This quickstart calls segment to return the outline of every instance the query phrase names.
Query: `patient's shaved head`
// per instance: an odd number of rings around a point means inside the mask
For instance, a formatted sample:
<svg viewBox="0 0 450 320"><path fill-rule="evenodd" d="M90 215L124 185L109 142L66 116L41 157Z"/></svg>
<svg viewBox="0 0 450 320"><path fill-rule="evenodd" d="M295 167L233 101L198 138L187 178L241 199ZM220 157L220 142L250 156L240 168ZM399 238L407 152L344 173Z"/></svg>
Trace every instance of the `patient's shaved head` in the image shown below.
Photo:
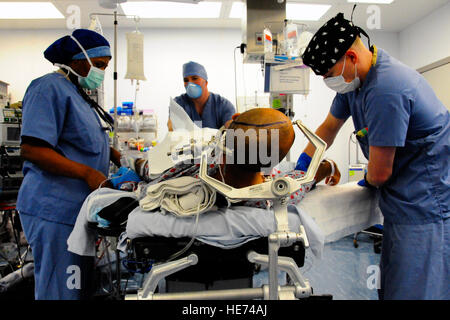
<svg viewBox="0 0 450 320"><path fill-rule="evenodd" d="M227 136L233 134L234 138L232 146L227 145L228 148L233 149L234 153L234 164L244 165L247 170L256 172L261 170L261 168L271 168L278 164L286 155L290 149L294 141L295 137L294 129L290 120L286 115L274 109L268 108L256 108L245 112L234 118L227 131ZM244 143L245 140L245 148L240 148L240 142Z"/></svg>

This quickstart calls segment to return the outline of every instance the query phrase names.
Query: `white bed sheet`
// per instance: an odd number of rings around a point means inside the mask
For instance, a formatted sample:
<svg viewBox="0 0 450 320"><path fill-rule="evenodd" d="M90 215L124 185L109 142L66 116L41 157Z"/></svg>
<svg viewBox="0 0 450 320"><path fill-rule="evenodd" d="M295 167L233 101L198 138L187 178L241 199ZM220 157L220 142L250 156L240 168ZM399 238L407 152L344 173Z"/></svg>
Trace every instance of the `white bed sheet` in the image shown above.
<svg viewBox="0 0 450 320"><path fill-rule="evenodd" d="M375 192L351 182L346 184L335 186L318 185L315 189L309 192L298 206L290 205L288 211L289 226L291 231L298 231L301 224L303 224L316 252L322 251L316 246L325 243L336 241L346 236L356 233L376 224L382 224L383 218L377 204L377 196ZM267 236L275 230L273 211L246 207L237 206L228 209L224 208L200 215L197 230L197 239L209 244L224 247L234 247L258 237ZM150 215L146 211L136 210L128 217L127 236L131 239L148 236L189 237L193 235L195 217L180 219L170 214L165 215L160 213Z"/></svg>
<svg viewBox="0 0 450 320"><path fill-rule="evenodd" d="M309 192L298 206L290 205L288 209L289 224L291 231L298 231L300 225L304 225L313 252L316 257L320 258L324 243L335 241L365 229L376 224L382 223L382 216L378 207L375 193L354 183L350 183L333 187L320 185L314 190ZM146 237L154 235L170 237L191 237L195 233L197 239L206 243L225 248L233 248L253 239L266 236L275 230L275 224L272 211L247 207L238 206L230 208L223 208L199 215L198 228L194 231L195 217L180 218L168 213L142 211L139 207L132 211L128 218L125 237L132 239L140 237ZM86 225L90 221L89 210L96 210L112 203L122 196L131 196L127 192L103 188L92 193L86 200L80 212L73 231L68 240L69 251L82 255L95 255L95 235Z"/></svg>
<svg viewBox="0 0 450 320"><path fill-rule="evenodd" d="M191 237L195 235L196 239L215 246L228 249L234 248L254 239L267 236L276 229L273 211L269 210L240 206L216 209L200 214L197 227L195 223L196 216L184 217L178 217L170 213L158 212L147 212L138 207L129 214L125 233L120 237L122 245L126 238L133 239L141 237L161 236L170 237ZM84 202L76 221L74 228L67 241L69 251L84 256L95 256L95 232L88 227L88 222L94 221L95 213L122 197L135 197L134 193L117 190L102 188L91 193ZM312 219L298 207L290 206L288 210L288 218L290 230L297 232L301 229L299 225L303 225L309 239L312 251L316 256L320 257L324 242L324 238L320 230Z"/></svg>
<svg viewBox="0 0 450 320"><path fill-rule="evenodd" d="M382 214L378 206L378 196L376 192L360 186L355 182L351 182L344 184L335 186L317 185L316 189L310 191L298 206L310 215L322 231L325 237L325 243L336 241L344 237L363 230L374 225L383 223L383 219Z"/></svg>

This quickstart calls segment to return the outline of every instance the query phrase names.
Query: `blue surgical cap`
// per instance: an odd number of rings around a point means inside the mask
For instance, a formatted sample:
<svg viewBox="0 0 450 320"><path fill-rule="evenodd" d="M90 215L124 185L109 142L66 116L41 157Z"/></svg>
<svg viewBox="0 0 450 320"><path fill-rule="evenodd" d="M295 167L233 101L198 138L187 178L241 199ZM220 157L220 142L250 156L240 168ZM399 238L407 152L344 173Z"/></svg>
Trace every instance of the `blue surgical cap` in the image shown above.
<svg viewBox="0 0 450 320"><path fill-rule="evenodd" d="M78 44L68 35L57 40L44 51L44 57L52 63L67 64L73 60L86 59L86 58ZM94 31L86 29L77 29L73 31L72 35L83 47L86 51L89 57L91 58L107 56L111 57L110 44L102 35Z"/></svg>
<svg viewBox="0 0 450 320"><path fill-rule="evenodd" d="M183 77L191 76L195 75L199 76L207 81L208 80L206 71L204 67L200 64L195 62L190 61L190 62L184 64L183 67Z"/></svg>

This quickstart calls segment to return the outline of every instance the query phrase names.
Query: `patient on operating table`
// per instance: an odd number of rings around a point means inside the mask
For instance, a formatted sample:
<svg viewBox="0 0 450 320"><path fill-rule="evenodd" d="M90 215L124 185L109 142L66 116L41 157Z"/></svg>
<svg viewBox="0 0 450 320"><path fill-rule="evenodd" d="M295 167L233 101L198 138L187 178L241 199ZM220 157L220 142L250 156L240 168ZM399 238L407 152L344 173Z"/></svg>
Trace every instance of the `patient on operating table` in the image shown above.
<svg viewBox="0 0 450 320"><path fill-rule="evenodd" d="M74 231L68 241L69 251L84 255L95 255L94 235L88 232L88 225L122 231L126 229L126 236L131 239L144 235L158 235L174 237L190 236L194 235L203 241L217 246L229 248L267 234L273 227L274 220L270 210L273 204L272 200L254 200L238 201L226 198L198 177L201 165L198 157L188 157L181 162L178 158L168 163L167 152L180 149L178 140L172 145L168 139L153 149L154 155L148 152L145 159L128 159L129 166L124 166L111 180L117 190L101 188L92 193L86 200L80 211ZM207 137L206 141L213 141L212 148L204 149L202 156L207 155L207 174L219 181L238 189L259 184L280 177L288 176L294 179L300 178L307 173L297 170L286 171L280 163L285 157L295 141L295 133L291 120L282 113L274 109L256 108L234 116L232 122L225 132L216 129L213 133L215 139ZM301 213L297 205L315 183L306 184L289 196L290 209L296 211L289 217L296 231ZM323 161L314 177L316 183L332 175L334 185L339 182L340 174L337 168L333 171L329 162ZM182 140L182 150L192 137L185 136ZM300 223L310 225L307 215L303 215ZM245 211L245 207L255 209ZM253 131L254 135L246 134Z"/></svg>
<svg viewBox="0 0 450 320"><path fill-rule="evenodd" d="M295 139L295 133L292 123L288 117L275 109L265 108L257 108L233 116L233 120L226 131L228 135L233 135L232 143L226 146L234 156L228 157L224 154L217 156L212 163L208 163L208 174L214 178L236 188L242 188L262 183L269 179L281 176L287 176L296 179L306 174L302 171L296 170L284 172L273 168L285 158ZM145 187L173 179L187 176L198 179L198 175L200 164L193 162L181 162L172 167L155 179L151 179L149 173L150 163L145 159L129 159L130 168L121 168L119 172L125 173L125 175L118 174L111 180L117 189L131 191L135 190L139 183L141 187L141 199L145 192ZM290 204L298 204L307 192L317 183L328 177L333 173L331 181L333 185L338 184L340 177L340 173L333 161L334 173L330 161L323 161L318 170L315 177L315 182L300 189L290 196ZM256 207L265 208L270 205L270 201L246 201L238 204ZM238 140L245 141L244 146L239 149ZM261 155L266 155L265 159L269 159L268 163L263 161ZM221 202L220 194L217 201L223 205L227 202ZM250 129L255 135L248 134ZM263 138L266 143L261 144ZM267 150L258 150L262 148Z"/></svg>

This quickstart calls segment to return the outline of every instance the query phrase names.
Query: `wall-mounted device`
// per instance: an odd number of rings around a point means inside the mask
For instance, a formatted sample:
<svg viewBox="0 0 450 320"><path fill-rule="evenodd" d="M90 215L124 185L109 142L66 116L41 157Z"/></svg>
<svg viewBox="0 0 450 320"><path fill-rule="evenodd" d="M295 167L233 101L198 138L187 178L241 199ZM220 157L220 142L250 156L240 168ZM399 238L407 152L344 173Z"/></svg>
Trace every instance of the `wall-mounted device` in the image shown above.
<svg viewBox="0 0 450 320"><path fill-rule="evenodd" d="M0 145L9 146L20 146L20 135L22 119L22 109L4 108L0 108Z"/></svg>
<svg viewBox="0 0 450 320"><path fill-rule="evenodd" d="M242 21L242 42L246 44L246 49L244 53L244 63L260 63L264 61L265 52L264 45L264 29L269 28L274 36L273 40L277 41L276 36L283 33L283 28L286 17L286 2L280 3L273 0L246 0L245 12Z"/></svg>
<svg viewBox="0 0 450 320"><path fill-rule="evenodd" d="M23 161L20 155L20 136L22 120L22 110L13 108L0 108L0 200L6 200L15 199L23 179L22 168Z"/></svg>
<svg viewBox="0 0 450 320"><path fill-rule="evenodd" d="M8 106L9 101L8 90L8 83L1 81L0 82L0 107L4 107Z"/></svg>

